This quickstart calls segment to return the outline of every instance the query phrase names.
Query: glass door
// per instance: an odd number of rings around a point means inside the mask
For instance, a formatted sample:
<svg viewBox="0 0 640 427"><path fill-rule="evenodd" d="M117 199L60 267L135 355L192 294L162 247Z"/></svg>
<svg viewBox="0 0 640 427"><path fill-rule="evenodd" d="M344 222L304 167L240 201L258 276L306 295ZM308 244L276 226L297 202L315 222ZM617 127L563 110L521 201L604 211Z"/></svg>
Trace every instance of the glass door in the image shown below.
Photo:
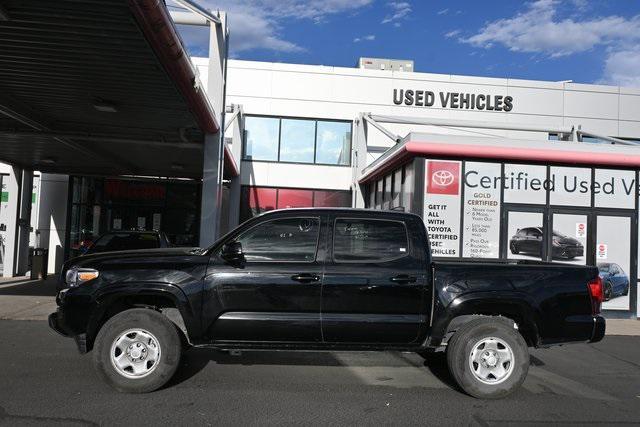
<svg viewBox="0 0 640 427"><path fill-rule="evenodd" d="M551 261L583 265L588 264L588 254L587 250L589 241L588 237L591 229L590 219L590 215L576 211L560 210L558 211L552 211L551 220L551 236L547 253L550 254Z"/></svg>
<svg viewBox="0 0 640 427"><path fill-rule="evenodd" d="M534 208L525 210L520 208L506 208L504 212L506 219L506 229L503 235L506 239L503 243L503 252L506 252L506 258L511 259L519 259L540 260L544 259L546 252L545 248L544 217L543 210Z"/></svg>
<svg viewBox="0 0 640 427"><path fill-rule="evenodd" d="M0 174L0 277L3 273L3 268L5 256L6 223L8 222L6 205L8 201L9 196L6 190L6 184L3 180L4 176Z"/></svg>
<svg viewBox="0 0 640 427"><path fill-rule="evenodd" d="M633 273L632 258L632 216L597 215L596 224L596 235L594 251L596 264L600 272L604 287L605 299L602 309L613 310L630 310L630 303L631 283L635 283L635 278Z"/></svg>

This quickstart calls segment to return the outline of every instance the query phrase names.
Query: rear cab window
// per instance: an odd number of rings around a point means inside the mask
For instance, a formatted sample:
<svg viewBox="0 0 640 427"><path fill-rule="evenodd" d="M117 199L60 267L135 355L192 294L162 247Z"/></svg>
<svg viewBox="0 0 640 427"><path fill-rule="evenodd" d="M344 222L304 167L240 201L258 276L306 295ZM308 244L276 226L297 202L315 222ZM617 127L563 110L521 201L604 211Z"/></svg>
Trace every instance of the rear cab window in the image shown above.
<svg viewBox="0 0 640 427"><path fill-rule="evenodd" d="M410 251L408 235L406 225L403 221L381 219L349 218L339 217L335 219L333 230L333 260L337 263L376 263L396 260L408 256Z"/></svg>

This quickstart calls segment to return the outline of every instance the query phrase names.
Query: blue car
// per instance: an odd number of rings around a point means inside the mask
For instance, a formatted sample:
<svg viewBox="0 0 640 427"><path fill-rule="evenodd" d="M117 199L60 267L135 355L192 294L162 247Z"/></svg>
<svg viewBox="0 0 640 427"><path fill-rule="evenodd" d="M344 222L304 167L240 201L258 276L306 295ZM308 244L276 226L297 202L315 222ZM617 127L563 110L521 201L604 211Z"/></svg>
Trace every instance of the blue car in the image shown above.
<svg viewBox="0 0 640 427"><path fill-rule="evenodd" d="M625 296L628 295L630 282L627 275L618 264L612 263L598 263L597 266L599 270L599 274L602 279L604 287L604 293L605 301L621 296Z"/></svg>

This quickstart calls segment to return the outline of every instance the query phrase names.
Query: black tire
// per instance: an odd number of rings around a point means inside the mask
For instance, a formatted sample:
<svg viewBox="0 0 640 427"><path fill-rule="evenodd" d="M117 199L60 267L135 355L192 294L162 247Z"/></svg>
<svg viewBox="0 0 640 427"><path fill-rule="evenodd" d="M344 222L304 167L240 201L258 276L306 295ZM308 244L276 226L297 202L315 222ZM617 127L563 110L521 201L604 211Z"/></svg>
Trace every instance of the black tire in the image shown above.
<svg viewBox="0 0 640 427"><path fill-rule="evenodd" d="M613 295L613 288L611 283L607 282L604 286L604 301L608 301L612 299Z"/></svg>
<svg viewBox="0 0 640 427"><path fill-rule="evenodd" d="M473 397L485 399L495 399L504 397L515 391L523 382L528 372L529 362L529 354L527 345L523 338L517 330L513 328L513 323L507 319L486 316L475 319L461 326L449 341L447 348L447 363L452 377L462 390ZM496 379L494 384L484 382L478 378L474 372L472 366L479 366L470 362L476 345L484 339L495 338L508 345L513 356L511 362L504 362L503 367L507 366L505 377L501 380ZM488 382L495 381L489 377Z"/></svg>
<svg viewBox="0 0 640 427"><path fill-rule="evenodd" d="M112 387L121 392L134 393L146 393L156 390L166 384L173 376L179 364L182 350L182 344L177 330L173 323L160 313L150 309L131 309L122 312L109 319L100 330L96 338L93 353L94 364L99 376ZM125 336L125 332L131 330L140 330L140 334L131 333L126 335L128 340L140 340L144 349L144 333L155 338L147 348L157 353L157 363L149 359L139 361L149 372L140 377L125 376L126 369L121 372L112 361L111 354L112 349L118 339ZM114 353L123 354L120 349L116 348ZM129 348L136 346L135 341ZM128 375L135 375L132 370ZM142 350L137 350L136 356ZM133 366L134 362L129 362Z"/></svg>

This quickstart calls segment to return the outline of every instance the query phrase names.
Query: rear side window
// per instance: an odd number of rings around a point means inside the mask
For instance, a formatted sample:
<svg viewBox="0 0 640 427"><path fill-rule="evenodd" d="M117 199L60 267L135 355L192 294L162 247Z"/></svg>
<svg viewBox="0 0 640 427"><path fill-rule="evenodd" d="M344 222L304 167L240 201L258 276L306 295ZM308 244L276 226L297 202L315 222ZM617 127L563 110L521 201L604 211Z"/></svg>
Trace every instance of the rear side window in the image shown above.
<svg viewBox="0 0 640 427"><path fill-rule="evenodd" d="M319 218L285 218L264 222L250 229L236 239L241 243L245 260L252 262L314 262L316 255L320 225Z"/></svg>
<svg viewBox="0 0 640 427"><path fill-rule="evenodd" d="M333 257L336 262L377 262L393 260L408 255L408 240L406 228L404 222L385 220L355 219L339 218L335 220L334 233Z"/></svg>

